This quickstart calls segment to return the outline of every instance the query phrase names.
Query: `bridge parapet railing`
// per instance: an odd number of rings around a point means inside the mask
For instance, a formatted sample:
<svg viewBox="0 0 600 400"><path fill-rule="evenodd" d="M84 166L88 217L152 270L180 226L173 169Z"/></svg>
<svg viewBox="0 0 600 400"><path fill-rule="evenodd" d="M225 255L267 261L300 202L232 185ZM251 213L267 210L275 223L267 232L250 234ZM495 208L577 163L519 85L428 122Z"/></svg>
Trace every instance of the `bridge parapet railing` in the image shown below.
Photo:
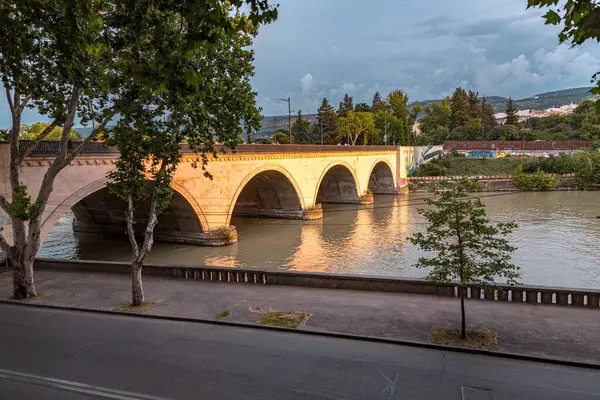
<svg viewBox="0 0 600 400"><path fill-rule="evenodd" d="M290 145L250 144L248 145L239 145L234 152L222 145L215 145L215 151L219 154L235 153L238 154L270 154L293 153L336 153L359 152L397 151L399 147L391 146L367 146L363 145L353 146L331 145L298 145L294 144ZM59 141L40 141L30 154L30 157L43 157L52 156L58 154L59 146ZM86 155L119 154L116 148L107 146L101 142L90 142L83 150L81 154ZM183 143L180 147L184 153L194 153L187 144ZM22 149L33 141L30 140L19 140L19 148ZM73 141L69 143L69 148L76 148L82 141Z"/></svg>
<svg viewBox="0 0 600 400"><path fill-rule="evenodd" d="M434 283L421 279L417 279L356 275L341 275L288 271L268 271L264 270L220 267L149 264L144 266L144 275L203 281L271 285L280 285L321 288L404 293L455 297L459 297L459 286L458 282L442 283ZM599 290L525 285L498 285L492 288L486 288L473 284L466 286L466 297L471 300L490 301L518 304L532 304L600 308L600 294ZM34 266L38 269L130 274L130 263L76 260L36 259Z"/></svg>

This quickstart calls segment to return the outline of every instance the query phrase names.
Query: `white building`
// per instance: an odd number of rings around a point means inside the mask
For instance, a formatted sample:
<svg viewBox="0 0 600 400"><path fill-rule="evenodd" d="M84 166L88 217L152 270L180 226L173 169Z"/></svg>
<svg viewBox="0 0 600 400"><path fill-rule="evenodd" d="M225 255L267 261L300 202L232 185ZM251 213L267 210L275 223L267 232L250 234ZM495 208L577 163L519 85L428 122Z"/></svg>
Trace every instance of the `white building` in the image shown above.
<svg viewBox="0 0 600 400"><path fill-rule="evenodd" d="M517 113L520 122L524 122L534 117L546 117L556 115L568 115L572 113L578 105L572 103L568 105L564 105L560 107L550 108L543 110L519 110ZM495 115L496 121L500 124L505 124L507 115L505 113L496 113Z"/></svg>

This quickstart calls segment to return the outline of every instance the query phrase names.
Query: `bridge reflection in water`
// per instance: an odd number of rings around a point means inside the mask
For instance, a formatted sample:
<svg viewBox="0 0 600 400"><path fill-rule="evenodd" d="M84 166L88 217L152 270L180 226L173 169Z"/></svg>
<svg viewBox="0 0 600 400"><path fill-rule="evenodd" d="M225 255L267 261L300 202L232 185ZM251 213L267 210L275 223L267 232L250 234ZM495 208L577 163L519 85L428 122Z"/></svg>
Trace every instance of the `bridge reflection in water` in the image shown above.
<svg viewBox="0 0 600 400"><path fill-rule="evenodd" d="M406 242L406 237L425 226L416 211L425 194L410 194L403 196L376 196L373 206L347 205L323 205L323 220L305 221L233 217L232 223L238 227L240 241L230 246L213 248L168 243L156 243L147 262L291 270L412 277L422 277L425 272L411 267L422 253ZM532 285L562 286L592 288L600 287L600 269L597 256L597 245L600 241L600 224L596 218L600 213L600 192L551 192L547 193L520 193L483 198L491 218L495 220L516 220L519 226L509 240L518 248L512 260L522 268L523 282ZM126 240L112 236L72 233L71 218L67 216L49 234L40 254L45 257L73 258L126 261L130 259L130 250Z"/></svg>

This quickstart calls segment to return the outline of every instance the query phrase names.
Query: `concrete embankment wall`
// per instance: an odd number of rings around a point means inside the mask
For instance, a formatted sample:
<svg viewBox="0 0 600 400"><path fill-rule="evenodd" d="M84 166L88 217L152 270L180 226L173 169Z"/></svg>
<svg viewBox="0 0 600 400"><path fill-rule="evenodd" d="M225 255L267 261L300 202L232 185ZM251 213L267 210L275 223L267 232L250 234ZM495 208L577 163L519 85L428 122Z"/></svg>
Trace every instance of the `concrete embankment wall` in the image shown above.
<svg viewBox="0 0 600 400"><path fill-rule="evenodd" d="M354 275L336 275L332 274L228 268L196 266L146 264L143 271L143 275L181 279L241 284L283 285L330 289L339 289L405 293L454 297L458 296L458 284L454 282L438 284L419 279L415 279ZM583 307L599 309L600 291L592 290L537 286L516 286L500 285L492 289L469 284L466 288L467 297L471 299L507 302L515 304L524 303ZM35 269L86 272L129 274L130 267L129 263L79 260L35 259Z"/></svg>
<svg viewBox="0 0 600 400"><path fill-rule="evenodd" d="M496 175L492 176L472 176L468 178L475 181L480 185L480 191L486 192L507 191L513 191L526 190L516 186L513 175ZM440 182L459 179L462 177L448 176L441 176L439 177L408 177L408 184L409 192L433 192L441 188ZM577 190L571 185L575 174L547 174L555 177L555 187L548 190Z"/></svg>

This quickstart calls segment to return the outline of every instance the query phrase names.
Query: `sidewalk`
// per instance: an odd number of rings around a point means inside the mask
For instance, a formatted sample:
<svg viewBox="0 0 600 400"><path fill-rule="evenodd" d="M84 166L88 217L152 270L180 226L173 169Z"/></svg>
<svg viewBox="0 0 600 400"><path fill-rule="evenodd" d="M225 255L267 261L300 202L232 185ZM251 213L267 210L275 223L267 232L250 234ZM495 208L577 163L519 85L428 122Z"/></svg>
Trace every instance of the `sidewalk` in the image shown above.
<svg viewBox="0 0 600 400"><path fill-rule="evenodd" d="M147 301L159 302L145 314L208 319L214 319L226 309L232 313L226 321L255 324L262 316L258 310L300 311L312 314L307 324L299 329L389 338L418 342L427 342L432 325L446 325L458 327L460 322L460 311L458 299L419 295L257 285L163 279L149 277L144 279L144 288ZM579 308L522 304L496 303L480 300L467 300L466 305L467 323L494 330L498 333L501 351L600 364L600 311ZM126 275L44 271L36 271L36 287L39 292L49 292L44 296L32 301L41 304L110 310L130 300L130 278ZM11 277L9 273L0 274L0 298L7 299L11 293Z"/></svg>

